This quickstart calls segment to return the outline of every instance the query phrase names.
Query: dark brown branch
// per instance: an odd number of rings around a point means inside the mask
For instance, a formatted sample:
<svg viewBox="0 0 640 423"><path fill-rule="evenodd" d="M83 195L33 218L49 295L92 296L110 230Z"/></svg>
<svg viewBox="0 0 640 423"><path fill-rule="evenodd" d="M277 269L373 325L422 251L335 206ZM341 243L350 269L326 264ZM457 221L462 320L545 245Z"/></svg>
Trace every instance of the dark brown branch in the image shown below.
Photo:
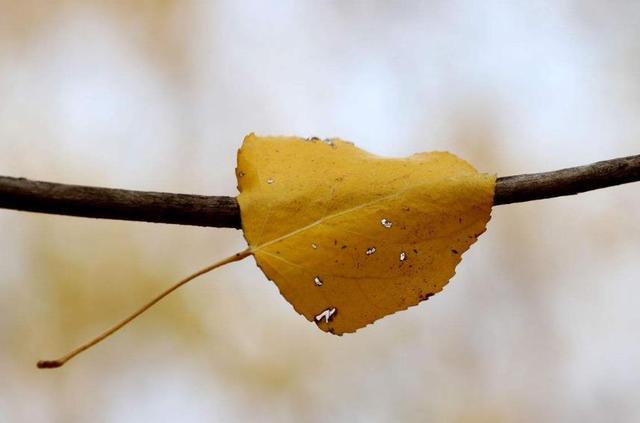
<svg viewBox="0 0 640 423"><path fill-rule="evenodd" d="M640 155L626 157L597 162L588 165L541 173L510 176L498 178L495 192L494 205L501 205L571 195L612 186L633 182L640 181Z"/></svg>
<svg viewBox="0 0 640 423"><path fill-rule="evenodd" d="M139 191L61 184L0 176L0 208L6 208L27 211L85 217L178 224L215 227L240 228L240 211L235 198L223 196L207 196Z"/></svg>
<svg viewBox="0 0 640 423"><path fill-rule="evenodd" d="M240 228L240 210L234 197L210 196L136 191L62 184L0 176L0 208L55 214L86 217L216 227ZM569 195L640 180L640 155L593 163L589 165L542 173L510 176L497 178L494 205L508 204Z"/></svg>

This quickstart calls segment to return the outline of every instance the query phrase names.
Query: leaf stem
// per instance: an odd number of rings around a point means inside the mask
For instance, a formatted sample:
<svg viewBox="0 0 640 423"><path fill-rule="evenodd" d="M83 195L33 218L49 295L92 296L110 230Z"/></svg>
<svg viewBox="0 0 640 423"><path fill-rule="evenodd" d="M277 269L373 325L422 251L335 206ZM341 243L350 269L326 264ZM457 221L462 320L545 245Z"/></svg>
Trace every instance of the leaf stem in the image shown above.
<svg viewBox="0 0 640 423"><path fill-rule="evenodd" d="M119 330L139 316L161 300L182 286L194 279L200 276L224 265L244 259L251 254L251 250L248 248L240 252L212 264L186 277L167 289L145 304L132 314L123 320L113 326L95 338L73 350L64 356L54 360L42 360L37 362L37 367L41 369L54 368L60 367L79 354L94 346L107 338Z"/></svg>

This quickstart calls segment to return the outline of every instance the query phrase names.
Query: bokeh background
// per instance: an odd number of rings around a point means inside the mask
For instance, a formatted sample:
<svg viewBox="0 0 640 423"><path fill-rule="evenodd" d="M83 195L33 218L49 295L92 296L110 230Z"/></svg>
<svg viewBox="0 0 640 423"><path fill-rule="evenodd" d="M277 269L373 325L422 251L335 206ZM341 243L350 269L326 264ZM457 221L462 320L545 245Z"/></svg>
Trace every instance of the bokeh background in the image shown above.
<svg viewBox="0 0 640 423"><path fill-rule="evenodd" d="M37 371L35 360L57 356L102 330L183 275L245 247L240 231L50 216L0 210L0 422L147 421L460 421L640 421L640 186L629 185L570 197L495 208L487 234L467 253L447 291L420 306L384 319L358 333L339 338L321 332L293 311L249 259L211 273L172 296L113 338L58 371ZM0 174L63 182L146 190L235 195L235 153L245 133L341 137L382 156L404 156L418 151L451 150L483 170L503 175L556 169L640 152L640 3L633 1L470 2L300 1L131 1L127 2L0 0Z"/></svg>

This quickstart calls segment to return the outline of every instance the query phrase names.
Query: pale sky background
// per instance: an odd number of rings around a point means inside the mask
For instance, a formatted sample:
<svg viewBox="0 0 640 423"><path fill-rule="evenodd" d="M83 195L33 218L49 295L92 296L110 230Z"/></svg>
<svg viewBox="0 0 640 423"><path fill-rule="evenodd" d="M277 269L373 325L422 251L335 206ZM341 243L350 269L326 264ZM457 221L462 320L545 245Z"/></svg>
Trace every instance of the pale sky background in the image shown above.
<svg viewBox="0 0 640 423"><path fill-rule="evenodd" d="M249 259L212 273L161 304L123 332L58 371L37 371L35 361L60 354L105 328L184 274L245 248L240 231L94 220L0 211L0 422L77 421L462 421L640 421L640 190L635 184L571 197L495 208L487 231L466 255L450 285L427 303L384 319L358 333L340 338L322 333L296 313ZM503 175L542 171L640 153L640 3L620 1L477 2L289 1L182 1L140 2L54 1L0 1L0 174L52 181L162 191L235 195L235 153L246 133L340 137L379 155L399 157L422 151L449 150L473 163L479 170Z"/></svg>

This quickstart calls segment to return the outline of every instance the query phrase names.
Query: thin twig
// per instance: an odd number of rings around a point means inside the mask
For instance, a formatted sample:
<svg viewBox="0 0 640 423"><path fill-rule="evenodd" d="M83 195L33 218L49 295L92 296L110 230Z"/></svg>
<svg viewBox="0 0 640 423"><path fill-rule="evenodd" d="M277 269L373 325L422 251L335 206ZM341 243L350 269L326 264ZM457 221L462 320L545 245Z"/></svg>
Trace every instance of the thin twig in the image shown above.
<svg viewBox="0 0 640 423"><path fill-rule="evenodd" d="M109 219L215 227L240 228L240 211L235 198L223 196L208 196L139 191L63 184L0 176L0 208L63 215Z"/></svg>
<svg viewBox="0 0 640 423"><path fill-rule="evenodd" d="M54 214L98 218L215 227L240 228L241 224L239 207L235 198L224 196L211 196L137 191L63 184L0 176L0 208ZM588 165L541 173L510 176L498 178L495 191L494 206L576 194L587 191L633 182L640 181L640 155L598 162Z"/></svg>
<svg viewBox="0 0 640 423"><path fill-rule="evenodd" d="M508 204L571 195L632 182L640 181L640 155L626 157L597 162L588 165L541 173L510 176L498 178L495 192L494 205Z"/></svg>

